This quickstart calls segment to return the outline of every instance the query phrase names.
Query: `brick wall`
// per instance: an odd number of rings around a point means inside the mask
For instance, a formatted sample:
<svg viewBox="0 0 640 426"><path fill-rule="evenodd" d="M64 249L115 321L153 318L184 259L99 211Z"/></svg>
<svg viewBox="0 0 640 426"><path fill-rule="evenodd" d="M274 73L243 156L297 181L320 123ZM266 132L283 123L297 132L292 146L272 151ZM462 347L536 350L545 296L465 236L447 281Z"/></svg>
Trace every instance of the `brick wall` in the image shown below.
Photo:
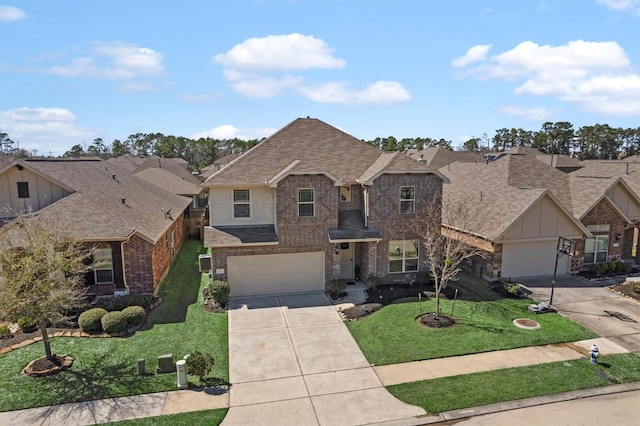
<svg viewBox="0 0 640 426"><path fill-rule="evenodd" d="M174 258L182 245L186 237L186 222L184 216L180 214L180 217L175 220L172 225L155 244L152 249L151 255L153 282L153 291L155 292L157 288L169 271ZM171 238L172 232L174 235L173 247L171 243Z"/></svg>
<svg viewBox="0 0 640 426"><path fill-rule="evenodd" d="M378 276L381 276L383 283L408 283L416 279L417 272L389 274L389 241L398 240L421 239L412 230L411 223L417 215L424 210L428 203L441 199L442 189L442 183L440 179L430 174L386 174L377 178L372 186L368 188L369 196L369 225L379 227L383 238L377 245L375 252L375 267ZM404 186L415 186L415 213L400 213L400 189ZM419 271L428 270L422 254L420 260ZM370 264L368 269L373 270L374 266Z"/></svg>
<svg viewBox="0 0 640 426"><path fill-rule="evenodd" d="M130 293L152 293L154 289L152 265L151 259L152 245L137 235L133 235L123 246L125 263L125 268L126 284L128 285Z"/></svg>
<svg viewBox="0 0 640 426"><path fill-rule="evenodd" d="M625 229L626 222L611 206L607 201L602 200L581 220L584 226L602 224L610 224L608 255L610 261L629 258L632 258L633 233L632 229ZM579 240L577 244L577 250L584 254L585 240ZM616 242L616 236L620 239Z"/></svg>

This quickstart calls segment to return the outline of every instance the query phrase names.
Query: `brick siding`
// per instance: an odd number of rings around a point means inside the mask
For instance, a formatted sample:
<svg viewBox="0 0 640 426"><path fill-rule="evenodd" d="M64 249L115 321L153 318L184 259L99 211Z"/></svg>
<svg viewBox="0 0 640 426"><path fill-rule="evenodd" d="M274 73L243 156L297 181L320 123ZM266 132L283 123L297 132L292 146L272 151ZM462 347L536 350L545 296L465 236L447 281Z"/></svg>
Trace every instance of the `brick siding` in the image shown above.
<svg viewBox="0 0 640 426"><path fill-rule="evenodd" d="M612 207L607 201L601 200L588 214L583 217L582 222L586 226L591 225L606 224L610 224L608 255L608 261L632 258L633 234L633 228L625 229L627 222ZM577 242L577 249L580 253L584 253L585 241L581 240ZM619 241L615 240L619 234Z"/></svg>

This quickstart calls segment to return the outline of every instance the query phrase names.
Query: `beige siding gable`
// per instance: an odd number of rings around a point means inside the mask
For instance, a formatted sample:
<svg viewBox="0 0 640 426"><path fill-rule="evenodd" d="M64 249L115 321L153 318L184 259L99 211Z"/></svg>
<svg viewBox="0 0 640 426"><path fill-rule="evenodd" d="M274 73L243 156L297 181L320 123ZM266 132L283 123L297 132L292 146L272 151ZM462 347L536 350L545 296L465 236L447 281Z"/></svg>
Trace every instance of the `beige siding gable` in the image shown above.
<svg viewBox="0 0 640 426"><path fill-rule="evenodd" d="M548 238L560 236L577 236L584 233L563 210L547 195L545 195L529 208L526 213L519 218L507 229L502 240L512 240L533 239Z"/></svg>
<svg viewBox="0 0 640 426"><path fill-rule="evenodd" d="M631 219L640 219L640 205L634 196L619 182L618 182L610 188L606 193L616 206Z"/></svg>
<svg viewBox="0 0 640 426"><path fill-rule="evenodd" d="M264 187L248 187L211 187L209 196L210 218L211 226L238 226L275 224L274 213L274 199L275 189ZM250 193L250 218L233 218L233 189L249 189Z"/></svg>
<svg viewBox="0 0 640 426"><path fill-rule="evenodd" d="M0 218L13 216L12 211L29 210L37 211L61 199L69 194L69 192L45 178L25 168L21 170L15 167L12 167L0 176ZM18 195L18 182L27 182L29 194L29 198L20 198Z"/></svg>

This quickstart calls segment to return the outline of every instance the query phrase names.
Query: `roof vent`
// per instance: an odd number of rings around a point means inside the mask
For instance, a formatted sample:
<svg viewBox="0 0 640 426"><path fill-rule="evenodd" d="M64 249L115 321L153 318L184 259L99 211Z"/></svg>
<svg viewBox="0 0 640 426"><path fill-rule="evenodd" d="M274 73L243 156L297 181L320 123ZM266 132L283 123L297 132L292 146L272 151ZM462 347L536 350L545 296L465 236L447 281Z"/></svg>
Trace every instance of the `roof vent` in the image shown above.
<svg viewBox="0 0 640 426"><path fill-rule="evenodd" d="M122 197L124 198L121 198L122 204L125 204L126 206L126 198Z"/></svg>
<svg viewBox="0 0 640 426"><path fill-rule="evenodd" d="M112 174L112 179L115 180L116 180L116 174Z"/></svg>

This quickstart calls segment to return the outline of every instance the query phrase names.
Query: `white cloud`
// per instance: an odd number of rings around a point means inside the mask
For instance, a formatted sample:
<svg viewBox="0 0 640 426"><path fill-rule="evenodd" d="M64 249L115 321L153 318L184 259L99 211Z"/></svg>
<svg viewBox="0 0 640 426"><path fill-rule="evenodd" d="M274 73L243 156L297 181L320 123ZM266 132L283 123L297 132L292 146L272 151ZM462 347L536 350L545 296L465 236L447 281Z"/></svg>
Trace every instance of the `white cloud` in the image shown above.
<svg viewBox="0 0 640 426"><path fill-rule="evenodd" d="M339 104L389 104L407 101L411 99L410 93L399 83L386 81L379 81L369 85L361 90L351 90L346 82L332 82L326 83L313 87L300 87L299 90L312 100L320 103Z"/></svg>
<svg viewBox="0 0 640 426"><path fill-rule="evenodd" d="M473 47L468 50L464 56L457 58L452 61L452 66L457 67L464 67L476 62L486 59L487 52L491 49L491 44L487 45L478 45Z"/></svg>
<svg viewBox="0 0 640 426"><path fill-rule="evenodd" d="M0 21L8 22L17 20L26 19L28 15L24 11L17 7L11 6L0 5Z"/></svg>
<svg viewBox="0 0 640 426"><path fill-rule="evenodd" d="M114 80L130 80L140 77L158 77L163 75L163 55L150 49L120 42L113 42L109 43L98 43L94 45L91 56L86 56L73 59L69 64L51 67L47 72L65 77L78 78L96 78Z"/></svg>
<svg viewBox="0 0 640 426"><path fill-rule="evenodd" d="M215 55L212 60L232 69L258 71L281 70L302 70L322 68L342 68L347 63L342 59L332 57L333 50L323 40L310 36L294 33L286 35L272 35L261 38L249 38L242 43L236 45L226 53Z"/></svg>
<svg viewBox="0 0 640 426"><path fill-rule="evenodd" d="M269 128L243 129L239 129L232 125L228 124L226 125L222 125L206 131L195 133L189 137L193 139L205 138L209 137L215 139L232 139L237 138L242 140L259 139L270 136L277 131L277 129Z"/></svg>
<svg viewBox="0 0 640 426"><path fill-rule="evenodd" d="M410 100L410 94L400 83L389 81L380 81L369 85L362 90L349 89L351 83L342 81L331 81L320 84L305 81L300 72L316 69L340 69L346 66L346 61L333 56L333 51L326 42L311 36L295 33L286 35L272 35L261 38L251 38L235 46L226 53L215 55L212 60L224 66L224 77L234 91L248 98L271 98L291 93L301 94L316 102L339 104L390 104Z"/></svg>
<svg viewBox="0 0 640 426"><path fill-rule="evenodd" d="M604 5L608 8L614 10L620 10L624 11L629 10L635 10L636 14L640 14L640 0L597 0L597 2Z"/></svg>
<svg viewBox="0 0 640 426"><path fill-rule="evenodd" d="M513 92L518 95L543 96L553 96L562 101L576 103L585 110L599 113L623 115L634 115L640 108L640 76L635 73L630 61L623 49L615 42L591 42L576 40L561 46L539 45L530 41L521 43L513 49L493 56L466 69L467 73L482 79L503 79L508 81L519 82Z"/></svg>
<svg viewBox="0 0 640 426"><path fill-rule="evenodd" d="M504 114L526 119L530 121L539 122L548 120L552 116L552 112L548 109L543 107L533 108L524 108L516 106L504 106L499 109L500 112Z"/></svg>
<svg viewBox="0 0 640 426"><path fill-rule="evenodd" d="M37 150L39 155L47 155L51 149L53 156L61 155L73 145L94 139L98 135L95 131L82 128L77 125L77 117L69 110L62 108L33 108L24 107L0 112L0 129L7 133L12 140L20 143L20 148L30 151Z"/></svg>

